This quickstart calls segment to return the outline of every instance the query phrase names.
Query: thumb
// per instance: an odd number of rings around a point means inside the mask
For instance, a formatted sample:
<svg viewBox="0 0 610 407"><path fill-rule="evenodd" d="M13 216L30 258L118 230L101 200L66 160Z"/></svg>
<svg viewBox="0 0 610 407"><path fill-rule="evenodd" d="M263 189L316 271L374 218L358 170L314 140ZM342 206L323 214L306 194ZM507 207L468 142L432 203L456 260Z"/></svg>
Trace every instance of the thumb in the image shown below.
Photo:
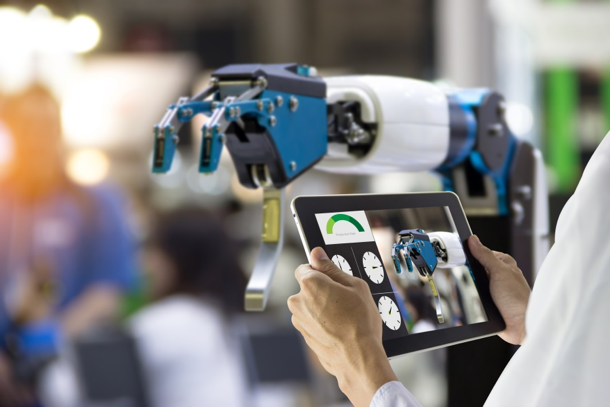
<svg viewBox="0 0 610 407"><path fill-rule="evenodd" d="M493 270L499 267L503 267L504 263L496 257L494 253L488 248L482 244L477 236L473 234L468 240L468 244L472 254L489 272L493 272Z"/></svg>
<svg viewBox="0 0 610 407"><path fill-rule="evenodd" d="M311 255L311 264L312 268L325 274L330 277L334 281L339 283L345 285L349 284L349 276L345 273L332 262L324 251L321 247L317 247L312 250Z"/></svg>

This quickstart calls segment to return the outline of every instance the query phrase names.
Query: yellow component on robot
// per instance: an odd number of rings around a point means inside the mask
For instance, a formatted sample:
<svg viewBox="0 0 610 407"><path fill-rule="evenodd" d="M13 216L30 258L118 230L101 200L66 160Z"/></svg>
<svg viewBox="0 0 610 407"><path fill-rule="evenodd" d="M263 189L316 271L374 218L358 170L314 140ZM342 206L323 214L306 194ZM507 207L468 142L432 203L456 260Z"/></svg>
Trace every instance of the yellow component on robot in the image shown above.
<svg viewBox="0 0 610 407"><path fill-rule="evenodd" d="M280 204L280 200L275 198L270 199L265 199L263 206L263 222L262 241L271 243L278 242L280 237L281 217Z"/></svg>
<svg viewBox="0 0 610 407"><path fill-rule="evenodd" d="M435 297L438 297L439 295L434 282L432 278L430 276L429 280L428 278L432 292Z"/></svg>

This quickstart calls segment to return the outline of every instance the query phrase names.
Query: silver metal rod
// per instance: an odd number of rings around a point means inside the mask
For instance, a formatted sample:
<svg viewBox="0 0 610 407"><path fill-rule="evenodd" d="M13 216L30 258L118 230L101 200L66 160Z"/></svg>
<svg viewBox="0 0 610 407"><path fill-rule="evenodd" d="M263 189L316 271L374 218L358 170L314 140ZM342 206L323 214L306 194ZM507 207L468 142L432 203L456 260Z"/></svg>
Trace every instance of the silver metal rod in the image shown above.
<svg viewBox="0 0 610 407"><path fill-rule="evenodd" d="M262 311L265 309L271 284L283 245L284 237L284 216L286 200L285 193L285 189L265 189L263 192L263 223L262 240L255 266L247 286L245 296L245 309L248 311Z"/></svg>

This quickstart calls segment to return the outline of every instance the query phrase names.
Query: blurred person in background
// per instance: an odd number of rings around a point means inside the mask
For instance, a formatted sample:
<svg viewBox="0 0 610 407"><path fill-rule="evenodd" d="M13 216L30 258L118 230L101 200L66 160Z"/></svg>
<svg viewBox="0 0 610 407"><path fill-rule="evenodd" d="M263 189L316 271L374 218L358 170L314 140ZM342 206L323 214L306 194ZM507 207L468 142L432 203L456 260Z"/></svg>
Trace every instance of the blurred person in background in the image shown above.
<svg viewBox="0 0 610 407"><path fill-rule="evenodd" d="M37 358L37 353L52 354L61 337L75 336L95 325L118 317L122 293L135 284L135 245L123 215L124 201L117 191L107 186L84 188L70 181L64 171L60 106L51 93L41 85L34 85L20 93L6 98L0 107L0 119L8 130L12 148L8 172L0 182L0 405L18 406L31 405L34 399L31 388L21 383L32 378L17 378L21 362Z"/></svg>
<svg viewBox="0 0 610 407"><path fill-rule="evenodd" d="M134 316L130 323L140 351L149 396L153 407L243 406L246 402L246 378L240 350L231 332L231 319L243 309L246 280L238 263L239 246L228 237L220 221L211 215L196 209L188 209L165 215L160 219L145 257L145 269L152 303Z"/></svg>
<svg viewBox="0 0 610 407"><path fill-rule="evenodd" d="M414 324L410 333L418 333L436 330L437 328L435 321L437 319L435 311L431 303L431 298L428 297L420 285L409 285L406 290L406 307L413 320Z"/></svg>

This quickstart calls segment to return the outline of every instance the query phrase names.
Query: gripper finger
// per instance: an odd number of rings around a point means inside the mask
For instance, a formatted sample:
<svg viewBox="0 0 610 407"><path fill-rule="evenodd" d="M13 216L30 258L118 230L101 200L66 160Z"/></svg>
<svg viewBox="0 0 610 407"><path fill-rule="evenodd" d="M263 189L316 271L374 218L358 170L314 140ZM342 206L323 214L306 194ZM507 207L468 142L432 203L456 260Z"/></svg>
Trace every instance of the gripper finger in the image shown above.
<svg viewBox="0 0 610 407"><path fill-rule="evenodd" d="M444 317L442 311L441 301L436 287L433 279L432 276L428 276L428 280L433 294L435 305L437 318L439 323L444 323Z"/></svg>

